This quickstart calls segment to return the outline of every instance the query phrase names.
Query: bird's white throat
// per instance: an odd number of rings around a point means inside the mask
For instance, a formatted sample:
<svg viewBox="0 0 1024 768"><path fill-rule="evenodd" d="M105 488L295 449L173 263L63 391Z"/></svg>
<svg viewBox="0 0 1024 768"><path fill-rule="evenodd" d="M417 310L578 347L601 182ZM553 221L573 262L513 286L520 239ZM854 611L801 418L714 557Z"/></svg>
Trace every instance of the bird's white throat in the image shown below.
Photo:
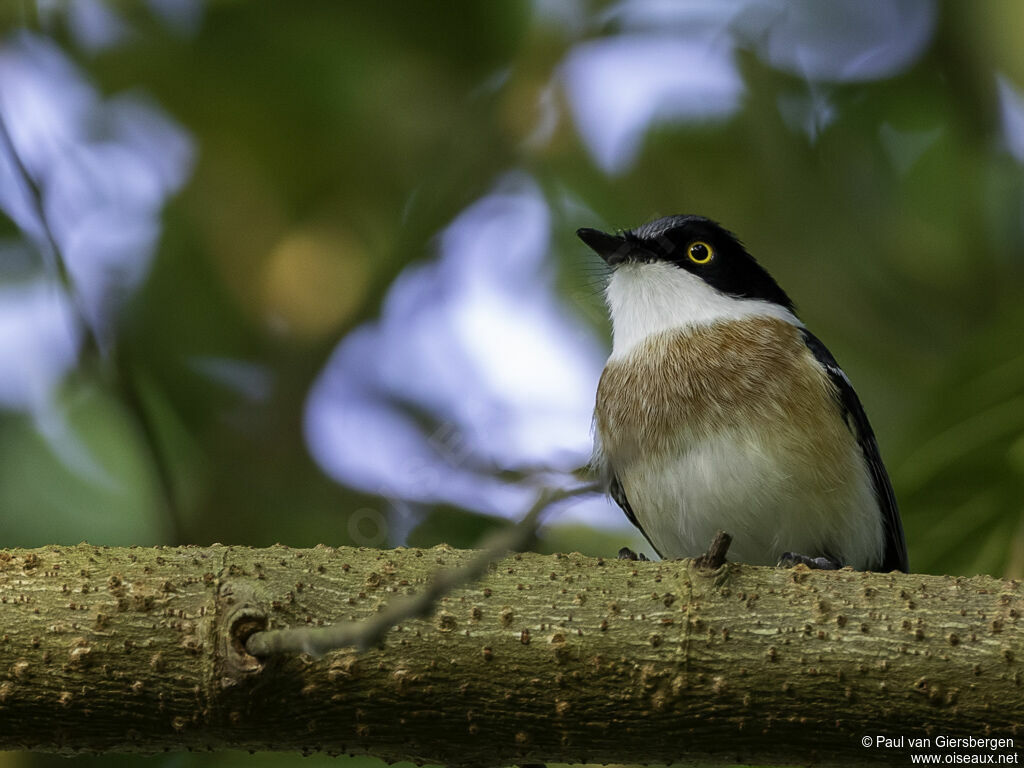
<svg viewBox="0 0 1024 768"><path fill-rule="evenodd" d="M639 344L649 337L669 330L708 325L716 322L759 316L775 317L802 328L802 323L786 308L764 300L740 298L724 294L686 270L663 262L622 264L616 268L607 286L606 295L613 326L613 347L611 359L624 358Z"/></svg>

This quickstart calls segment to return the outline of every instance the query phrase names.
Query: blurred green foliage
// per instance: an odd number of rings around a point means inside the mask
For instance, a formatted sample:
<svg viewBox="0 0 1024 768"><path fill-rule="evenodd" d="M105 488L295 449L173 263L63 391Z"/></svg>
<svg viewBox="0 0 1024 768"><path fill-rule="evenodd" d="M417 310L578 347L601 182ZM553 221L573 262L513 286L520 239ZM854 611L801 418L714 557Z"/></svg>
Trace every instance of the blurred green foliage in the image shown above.
<svg viewBox="0 0 1024 768"><path fill-rule="evenodd" d="M304 400L334 345L347 331L376 316L386 289L405 266L433 256L435 235L509 169L524 169L538 181L557 214L553 252L565 301L602 335L608 323L574 226L630 227L665 213L698 212L724 222L774 274L850 374L871 417L901 505L914 570L1024 577L1024 172L1002 144L997 76L1024 90L1024 51L1012 31L1024 28L1024 6L1015 2L942 3L932 43L907 71L882 80L828 86L834 118L813 137L788 125L778 104L807 93L807 82L772 68L748 50L738 53L746 93L739 113L722 122L659 124L647 133L635 164L612 176L594 164L556 90L561 117L545 142L530 141L546 88L575 39L523 2L485 3L466 0L450 3L210 2L194 37L172 34L135 3L114 3L136 29L129 43L91 54L78 49L63 24L42 24L31 10L1 20L55 38L105 94L142 89L192 134L199 154L192 179L166 211L153 271L121 318L119 343L171 470L176 513L169 514L142 434L103 373L86 367L65 381L58 402L80 444L108 482L85 482L22 413L0 412L0 523L5 547L79 541L114 544L171 542L314 545L351 543L348 515L380 501L330 481L309 456L301 429ZM408 541L466 546L501 520L440 507L425 517ZM198 373L190 361L213 357L251 361L267 370L273 383L266 398L254 398ZM610 554L628 540L620 535L556 524L540 547ZM613 33L596 3L581 5L587 38ZM50 761L0 755L0 768ZM165 765L214 761L191 756L163 759Z"/></svg>

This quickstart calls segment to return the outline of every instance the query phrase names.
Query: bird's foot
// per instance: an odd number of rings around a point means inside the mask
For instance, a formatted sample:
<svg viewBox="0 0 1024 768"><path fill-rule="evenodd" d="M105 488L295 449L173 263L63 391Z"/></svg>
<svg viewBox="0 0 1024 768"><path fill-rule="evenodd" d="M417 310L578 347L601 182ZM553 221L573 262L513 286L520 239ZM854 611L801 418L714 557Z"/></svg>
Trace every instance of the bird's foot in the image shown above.
<svg viewBox="0 0 1024 768"><path fill-rule="evenodd" d="M802 564L812 569L825 570L839 570L842 566L838 561L828 556L813 557L793 552L784 552L778 560L777 567L787 568L792 567L798 564Z"/></svg>
<svg viewBox="0 0 1024 768"><path fill-rule="evenodd" d="M618 553L618 559L632 561L648 561L648 558L642 553L638 554L627 547L622 547Z"/></svg>

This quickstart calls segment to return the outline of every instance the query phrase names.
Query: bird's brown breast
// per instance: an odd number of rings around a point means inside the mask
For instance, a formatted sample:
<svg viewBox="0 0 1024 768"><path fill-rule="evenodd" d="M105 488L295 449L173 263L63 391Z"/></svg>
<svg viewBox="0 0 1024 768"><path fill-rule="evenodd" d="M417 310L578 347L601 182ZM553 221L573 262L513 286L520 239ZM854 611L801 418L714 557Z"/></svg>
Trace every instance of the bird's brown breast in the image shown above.
<svg viewBox="0 0 1024 768"><path fill-rule="evenodd" d="M777 318L755 317L666 332L651 337L621 359L610 360L604 369L598 389L594 421L605 452L621 460L674 450L681 437L699 440L733 428L748 428L752 425L798 434L815 434L827 443L834 443L837 430L845 428L833 402L834 388L805 346L798 327Z"/></svg>

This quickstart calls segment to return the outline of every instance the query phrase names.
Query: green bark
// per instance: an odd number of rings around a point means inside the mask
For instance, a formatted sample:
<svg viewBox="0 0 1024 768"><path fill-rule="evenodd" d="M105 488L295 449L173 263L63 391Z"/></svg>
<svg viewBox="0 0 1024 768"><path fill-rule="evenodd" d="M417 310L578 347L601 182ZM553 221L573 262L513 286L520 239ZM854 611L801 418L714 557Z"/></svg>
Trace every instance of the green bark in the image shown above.
<svg viewBox="0 0 1024 768"><path fill-rule="evenodd" d="M1023 738L1024 593L1019 582L991 579L773 569L730 564L704 572L689 561L654 563L526 554L501 560L482 580L447 595L429 619L409 621L391 631L381 646L360 654L341 649L316 660L300 654L255 659L243 650L247 635L262 628L317 624L368 617L395 596L419 590L436 570L464 564L472 553L445 548L388 550L210 547L131 549L84 546L0 551L0 749L106 752L221 748L324 751L453 764L490 765L531 762L667 763L690 759L724 762L853 764L902 761L899 751L861 747L864 735L963 735Z"/></svg>

